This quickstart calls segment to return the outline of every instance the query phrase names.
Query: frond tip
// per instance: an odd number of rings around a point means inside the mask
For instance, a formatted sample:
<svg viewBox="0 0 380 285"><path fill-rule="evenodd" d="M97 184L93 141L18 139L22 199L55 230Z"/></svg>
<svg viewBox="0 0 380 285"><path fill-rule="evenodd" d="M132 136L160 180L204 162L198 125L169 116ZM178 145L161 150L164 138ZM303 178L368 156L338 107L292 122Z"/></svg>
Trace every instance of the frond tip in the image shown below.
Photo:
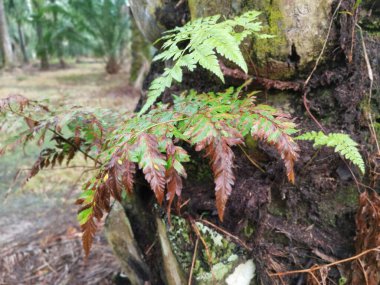
<svg viewBox="0 0 380 285"><path fill-rule="evenodd" d="M295 139L299 140L314 141L314 147L320 147L324 146L333 147L335 151L351 162L359 168L362 174L366 173L365 172L365 166L364 161L357 147L358 145L349 135L340 133L331 133L326 136L323 132L319 132L311 131L313 132L308 132L295 138Z"/></svg>

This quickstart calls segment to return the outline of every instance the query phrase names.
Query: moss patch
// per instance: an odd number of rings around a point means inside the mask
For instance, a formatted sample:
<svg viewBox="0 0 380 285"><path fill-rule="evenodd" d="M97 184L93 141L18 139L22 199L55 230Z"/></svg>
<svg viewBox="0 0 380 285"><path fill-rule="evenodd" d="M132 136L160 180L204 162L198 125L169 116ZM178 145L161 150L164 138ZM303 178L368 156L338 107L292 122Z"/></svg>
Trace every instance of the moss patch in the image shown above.
<svg viewBox="0 0 380 285"><path fill-rule="evenodd" d="M336 192L328 193L322 200L323 202L318 204L319 213L322 221L334 227L336 226L336 218L348 212L350 212L357 208L358 200L359 195L356 188L352 186L340 189Z"/></svg>
<svg viewBox="0 0 380 285"><path fill-rule="evenodd" d="M199 241L198 252L194 269L194 276L197 281L197 284L212 284L213 281L217 281L217 284L223 284L224 279L236 266L243 259L244 253L237 245L229 241L223 236L210 228L198 222L196 224L204 241L207 245L209 253L211 256L211 263L208 254L201 241ZM172 247L174 253L185 272L189 272L191 265L196 236L188 223L183 219L176 216L172 216L172 226L168 234Z"/></svg>

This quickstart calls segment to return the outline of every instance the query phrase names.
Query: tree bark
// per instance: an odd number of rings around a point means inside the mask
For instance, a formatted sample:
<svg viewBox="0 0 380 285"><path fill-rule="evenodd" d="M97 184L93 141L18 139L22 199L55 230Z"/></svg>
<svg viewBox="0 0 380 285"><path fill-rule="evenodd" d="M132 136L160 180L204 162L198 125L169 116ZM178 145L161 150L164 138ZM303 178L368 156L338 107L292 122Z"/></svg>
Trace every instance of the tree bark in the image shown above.
<svg viewBox="0 0 380 285"><path fill-rule="evenodd" d="M39 45L38 55L40 59L40 66L41 70L48 70L49 68L49 63L48 52L46 48L43 43L43 28L41 23L39 21L36 25L38 41Z"/></svg>
<svg viewBox="0 0 380 285"><path fill-rule="evenodd" d="M117 74L120 70L120 65L116 57L117 56L110 56L108 59L106 66L106 72L109 74Z"/></svg>
<svg viewBox="0 0 380 285"><path fill-rule="evenodd" d="M12 49L11 42L8 30L6 19L6 17L3 0L0 0L0 30L1 48L3 56L3 59L4 67L12 67L14 63L14 57Z"/></svg>
<svg viewBox="0 0 380 285"><path fill-rule="evenodd" d="M37 45L37 56L39 57L40 61L40 66L41 70L48 70L49 68L49 56L47 48L44 43L43 33L43 24L40 18L38 18L35 22L36 27L37 39L38 44ZM33 5L34 5L33 9L37 10L41 9L39 1L32 1Z"/></svg>
<svg viewBox="0 0 380 285"><path fill-rule="evenodd" d="M18 28L18 34L20 43L20 47L23 55L23 60L25 64L27 64L29 63L29 59L27 53L25 43L24 36L21 23L20 20L17 24Z"/></svg>
<svg viewBox="0 0 380 285"><path fill-rule="evenodd" d="M297 268L306 268L332 259L339 260L355 254L355 221L354 216L358 209L358 188L365 189L356 180L362 179L363 183L370 181L371 188L379 191L379 155L373 157L372 170L376 177L359 177L358 173L330 149L314 150L311 144L300 142L302 154L296 164L297 179L295 185L288 184L284 177L282 163L276 160L270 149L254 141L247 141L247 153L236 150L236 183L227 204L224 224L212 216L214 209L214 198L209 195L214 184L203 183L198 185L192 168L183 192L182 201L190 201L182 211L191 217L199 217L199 213L209 213L208 219L244 242L250 250L248 254L255 261L259 284L305 284L307 275L293 275L278 279L268 276L268 272L288 271ZM312 2L303 0L245 0L187 0L192 19L220 13L227 16L253 9L262 11L261 19L268 32L277 38L254 42L247 51L259 72L251 72L255 89L261 87L266 91L258 95L258 101L280 109L298 118L299 128L305 131L318 130L314 121L308 117L312 113L329 132L343 131L359 142L363 153L373 151L374 143L369 143L367 122L362 113L369 111L363 104L369 99L364 97L368 91L368 66L364 59L362 45L352 16L345 12L357 13L354 0ZM159 28L165 27L165 18L158 17L165 9L165 5L182 2L177 0L165 1L157 0L147 1L129 0L135 18L146 37L153 41L159 37ZM379 56L380 39L378 33L370 40L366 40L368 58L373 70L374 82L378 82L380 73ZM176 91L192 88L202 90L206 81L208 91L222 87L201 75L194 73L186 77ZM336 282L353 274L350 266L341 265L340 269L331 268L327 276ZM230 85L241 83L229 79L234 78L245 80L247 76L228 66L222 66ZM378 112L380 101L379 93L373 89L371 105L375 122L380 122ZM161 74L164 66L154 62L146 81L145 89L157 75ZM318 58L318 63L309 83L304 89L304 80L298 80L307 76ZM259 164L264 165L265 173L253 168L250 161L251 154ZM375 4L369 3L370 12L380 16ZM143 236L153 236L150 229L144 227ZM373 30L376 21L367 20L367 24ZM197 170L203 174L204 170L197 161ZM132 220L132 227L140 228L140 224ZM373 266L379 273L378 263L373 262ZM380 135L379 126L375 123L378 137ZM345 284L355 285L360 283L349 281ZM180 239L172 239L173 246ZM190 256L193 252L193 247L188 250ZM150 210L140 210L139 215ZM351 48L351 61L348 55ZM363 275L360 269L356 274ZM150 204L143 200L144 205Z"/></svg>

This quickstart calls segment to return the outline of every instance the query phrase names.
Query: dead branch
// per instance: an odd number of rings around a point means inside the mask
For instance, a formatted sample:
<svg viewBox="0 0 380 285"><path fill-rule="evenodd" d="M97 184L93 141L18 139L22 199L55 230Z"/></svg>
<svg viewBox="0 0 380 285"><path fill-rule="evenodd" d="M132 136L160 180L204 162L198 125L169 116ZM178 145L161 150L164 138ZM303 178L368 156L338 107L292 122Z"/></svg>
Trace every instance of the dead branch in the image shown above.
<svg viewBox="0 0 380 285"><path fill-rule="evenodd" d="M358 259L363 256L373 252L380 252L380 247L376 247L376 248L369 249L362 252L354 256L344 259L333 262L328 264L322 265L317 265L312 267L308 269L297 270L284 272L276 273L270 273L269 276L272 277L281 277L289 275L299 274L303 273L307 273L311 274L315 271L328 268L336 265L353 261Z"/></svg>
<svg viewBox="0 0 380 285"><path fill-rule="evenodd" d="M219 61L219 64L224 75L235 79L248 80L252 80L252 84L257 84L263 86L266 90L273 89L284 91L283 90L301 91L303 87L301 82L289 82L285 81L273 80L261 77L248 75L239 69L235 69L227 67L222 61Z"/></svg>

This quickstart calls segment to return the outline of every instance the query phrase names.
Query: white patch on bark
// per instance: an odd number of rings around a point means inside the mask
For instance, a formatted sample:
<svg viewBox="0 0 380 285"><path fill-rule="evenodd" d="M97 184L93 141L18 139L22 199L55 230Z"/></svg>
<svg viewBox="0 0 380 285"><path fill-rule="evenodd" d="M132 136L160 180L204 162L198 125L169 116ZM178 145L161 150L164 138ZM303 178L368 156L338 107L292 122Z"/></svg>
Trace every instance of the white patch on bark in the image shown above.
<svg viewBox="0 0 380 285"><path fill-rule="evenodd" d="M237 266L232 274L227 277L226 281L227 285L238 285L236 284L243 285L249 285L252 279L254 278L256 269L252 259L244 263Z"/></svg>

